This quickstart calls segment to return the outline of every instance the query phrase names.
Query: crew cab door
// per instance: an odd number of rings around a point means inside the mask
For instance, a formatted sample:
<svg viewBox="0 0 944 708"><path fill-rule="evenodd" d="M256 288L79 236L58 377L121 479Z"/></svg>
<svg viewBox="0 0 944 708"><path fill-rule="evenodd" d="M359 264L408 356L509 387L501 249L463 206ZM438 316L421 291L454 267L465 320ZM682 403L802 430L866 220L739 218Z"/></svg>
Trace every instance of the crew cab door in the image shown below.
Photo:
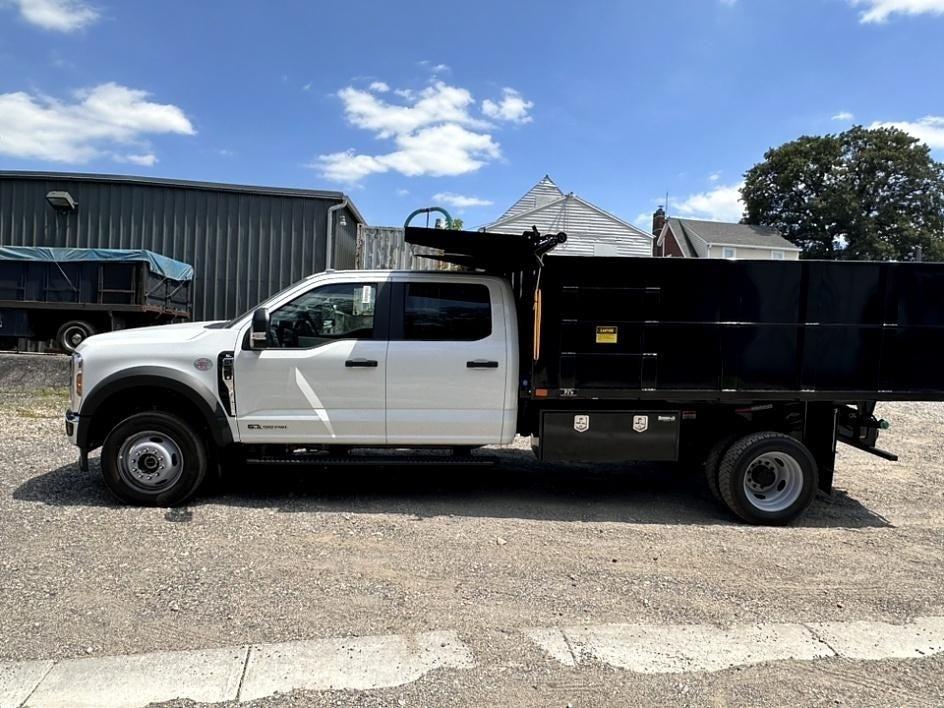
<svg viewBox="0 0 944 708"><path fill-rule="evenodd" d="M385 381L389 299L385 282L361 278L355 282L324 282L271 309L268 345L262 350L238 349L235 360L235 392L238 426L242 443L385 444Z"/></svg>
<svg viewBox="0 0 944 708"><path fill-rule="evenodd" d="M514 319L507 324L504 287L500 279L458 275L415 274L401 277L392 287L391 332L387 355L387 438L389 444L482 445L510 440L514 433L515 381L517 374L517 340L509 342L509 328L514 332Z"/></svg>

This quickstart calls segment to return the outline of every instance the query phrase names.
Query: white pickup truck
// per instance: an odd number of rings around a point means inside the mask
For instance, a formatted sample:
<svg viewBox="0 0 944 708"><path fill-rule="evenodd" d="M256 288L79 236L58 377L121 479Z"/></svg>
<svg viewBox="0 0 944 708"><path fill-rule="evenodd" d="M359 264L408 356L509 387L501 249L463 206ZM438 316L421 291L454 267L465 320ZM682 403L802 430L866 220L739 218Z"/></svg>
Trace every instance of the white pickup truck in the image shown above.
<svg viewBox="0 0 944 708"><path fill-rule="evenodd" d="M435 455L435 464L480 464L473 447L511 442L516 434L530 436L539 461L626 464L637 461L680 462L704 472L710 491L739 518L754 523L783 524L801 514L818 490L831 491L837 441L891 460L896 457L875 447L879 431L888 425L872 413L880 400L944 400L944 377L928 358L938 351L941 313L921 293L944 291L944 267L936 265L558 257L545 262L543 256L566 236L517 236L407 228L409 242L441 249L443 259L469 267L465 272L330 271L306 278L231 321L153 327L92 336L73 355L72 396L65 427L86 469L88 452L101 447L101 468L108 487L124 501L171 506L191 498L208 475L237 462L353 464L362 448L448 449L454 457ZM394 463L392 454L372 451L371 463ZM820 295L843 291L842 300Z"/></svg>

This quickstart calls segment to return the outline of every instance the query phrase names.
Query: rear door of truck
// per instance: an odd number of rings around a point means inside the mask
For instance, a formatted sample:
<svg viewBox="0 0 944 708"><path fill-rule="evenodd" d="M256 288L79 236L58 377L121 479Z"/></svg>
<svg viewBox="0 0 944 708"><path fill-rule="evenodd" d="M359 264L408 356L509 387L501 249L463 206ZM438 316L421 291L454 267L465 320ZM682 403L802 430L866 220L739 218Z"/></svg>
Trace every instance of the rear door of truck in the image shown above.
<svg viewBox="0 0 944 708"><path fill-rule="evenodd" d="M510 356L509 329L514 323L506 323L506 285L498 278L461 274L399 273L392 290L391 327L387 356L387 444L481 445L502 442L506 408L513 405L517 358Z"/></svg>

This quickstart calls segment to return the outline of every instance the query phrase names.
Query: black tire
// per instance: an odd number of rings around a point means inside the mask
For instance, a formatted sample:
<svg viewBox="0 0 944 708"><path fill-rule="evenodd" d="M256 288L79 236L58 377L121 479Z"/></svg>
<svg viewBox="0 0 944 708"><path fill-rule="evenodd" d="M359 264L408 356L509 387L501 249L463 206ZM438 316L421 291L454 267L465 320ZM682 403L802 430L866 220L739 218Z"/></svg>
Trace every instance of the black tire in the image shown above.
<svg viewBox="0 0 944 708"><path fill-rule="evenodd" d="M739 436L737 435L726 435L719 440L710 450L704 462L704 472L707 485L713 497L720 503L724 503L718 485L718 476L720 463L724 454Z"/></svg>
<svg viewBox="0 0 944 708"><path fill-rule="evenodd" d="M734 442L721 458L718 474L719 491L726 506L741 519L753 524L784 525L798 517L810 504L818 487L818 472L816 462L807 448L794 438L777 432L757 432L745 436ZM754 483L759 487L772 478L776 482L778 474L789 469L791 483L784 481L748 494L744 486ZM775 506L778 494L783 504L782 508L766 509L762 507L768 504ZM794 488L796 496L791 501L788 486ZM764 473L772 476L758 480Z"/></svg>
<svg viewBox="0 0 944 708"><path fill-rule="evenodd" d="M101 464L103 478L110 491L123 501L133 504L155 506L178 506L193 496L204 482L208 467L206 447L199 433L189 423L171 414L160 412L144 412L132 415L119 422L107 436L102 447ZM165 461L167 468L174 470L173 474L163 472L165 468L157 466ZM149 465L154 469L153 475L148 473ZM136 460L132 466L129 457ZM175 453L180 455L175 461Z"/></svg>
<svg viewBox="0 0 944 708"><path fill-rule="evenodd" d="M73 320L65 323L59 327L55 337L55 344L57 348L66 353L71 354L81 342L96 333L96 329L89 323L85 321Z"/></svg>

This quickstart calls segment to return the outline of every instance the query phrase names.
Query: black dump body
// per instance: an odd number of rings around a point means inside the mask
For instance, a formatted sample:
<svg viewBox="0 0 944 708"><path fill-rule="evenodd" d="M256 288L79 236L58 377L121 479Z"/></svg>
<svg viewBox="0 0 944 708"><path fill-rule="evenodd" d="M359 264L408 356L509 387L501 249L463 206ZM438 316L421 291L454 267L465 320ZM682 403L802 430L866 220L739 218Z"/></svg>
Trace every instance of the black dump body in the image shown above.
<svg viewBox="0 0 944 708"><path fill-rule="evenodd" d="M408 228L406 241L444 249L443 259L509 276L518 298L522 393L530 398L579 400L744 401L774 400L851 402L883 400L944 400L944 264L824 261L774 261L655 258L587 258L544 255L553 246L548 237L446 231Z"/></svg>
<svg viewBox="0 0 944 708"><path fill-rule="evenodd" d="M619 397L702 400L778 399L847 401L911 399L944 400L944 264L816 261L774 261L653 258L584 258L547 256L540 277L541 316L537 354L533 361L532 389L546 388L548 397Z"/></svg>

